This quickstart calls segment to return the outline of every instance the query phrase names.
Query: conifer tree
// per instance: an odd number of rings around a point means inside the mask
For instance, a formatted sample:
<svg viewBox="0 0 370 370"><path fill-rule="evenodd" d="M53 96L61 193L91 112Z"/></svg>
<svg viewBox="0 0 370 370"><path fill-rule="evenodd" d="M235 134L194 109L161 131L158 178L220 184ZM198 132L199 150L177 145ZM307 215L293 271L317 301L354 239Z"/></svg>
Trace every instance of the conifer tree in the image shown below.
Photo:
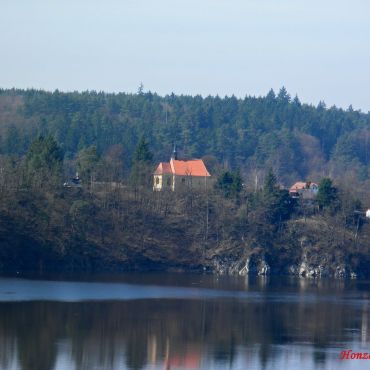
<svg viewBox="0 0 370 370"><path fill-rule="evenodd" d="M61 176L63 157L62 151L55 140L52 136L42 137L44 136L38 136L31 144L25 160L26 174L29 184L35 186L42 187L47 184L50 185L55 185L61 181Z"/></svg>
<svg viewBox="0 0 370 370"><path fill-rule="evenodd" d="M242 178L241 178L239 170L234 171L236 172L229 171L225 171L221 173L217 180L216 184L216 188L222 191L224 197L229 198L237 198L240 193L242 189Z"/></svg>
<svg viewBox="0 0 370 370"><path fill-rule="evenodd" d="M294 205L291 199L287 190L281 190L278 185L276 176L275 175L271 168L270 169L265 179L263 191L263 203L266 208L267 212L267 218L270 223L277 225L280 229L281 222L289 218L292 211Z"/></svg>
<svg viewBox="0 0 370 370"><path fill-rule="evenodd" d="M145 163L149 163L153 160L153 156L149 149L149 145L145 139L144 135L140 140L135 150L133 157L133 164L140 162Z"/></svg>
<svg viewBox="0 0 370 370"><path fill-rule="evenodd" d="M142 137L136 147L132 160L132 166L131 175L130 179L132 184L135 188L139 186L149 187L151 185L152 175L152 164L153 154L150 152L148 143L144 137Z"/></svg>
<svg viewBox="0 0 370 370"><path fill-rule="evenodd" d="M264 183L264 190L265 196L270 196L275 194L278 187L277 186L277 179L272 169L270 167L269 171L266 176Z"/></svg>
<svg viewBox="0 0 370 370"><path fill-rule="evenodd" d="M332 180L329 178L324 178L320 181L319 186L319 190L316 199L320 208L323 208L331 206L337 198L337 191L333 184Z"/></svg>
<svg viewBox="0 0 370 370"><path fill-rule="evenodd" d="M92 185L91 184L94 182L97 168L100 159L95 146L90 146L90 147L83 149L78 153L77 158L77 168L80 176L83 183Z"/></svg>

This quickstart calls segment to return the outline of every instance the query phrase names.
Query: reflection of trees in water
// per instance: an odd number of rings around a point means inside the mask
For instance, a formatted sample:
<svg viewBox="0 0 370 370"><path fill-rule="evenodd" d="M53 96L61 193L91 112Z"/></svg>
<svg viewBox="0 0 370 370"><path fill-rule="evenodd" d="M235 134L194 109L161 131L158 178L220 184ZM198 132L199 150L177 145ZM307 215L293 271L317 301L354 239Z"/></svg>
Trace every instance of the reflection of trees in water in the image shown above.
<svg viewBox="0 0 370 370"><path fill-rule="evenodd" d="M255 348L258 344L259 363L266 365L276 354L270 347L275 344L293 344L299 342L314 343L313 360L320 363L325 361L324 349L331 343L348 340L346 328L352 328L365 331L358 318L367 317L368 311L364 314L349 305L342 305L327 301L284 302L274 303L270 301L251 302L231 299L216 300L144 300L140 301L65 303L48 302L0 303L0 366L6 369L16 355L22 370L50 370L54 368L58 352L58 344L67 341L70 345L72 359L78 369L90 369L94 368L115 369L125 359L128 369L141 369L148 363L166 363L169 370L171 363L196 364L201 356L212 356L214 361L232 364L236 356L237 347Z"/></svg>
<svg viewBox="0 0 370 370"><path fill-rule="evenodd" d="M16 353L16 349L15 338L13 337L8 337L6 334L2 333L0 337L0 368L3 369L11 368L12 363L13 365L15 355Z"/></svg>
<svg viewBox="0 0 370 370"><path fill-rule="evenodd" d="M24 310L21 304L1 304L0 309L0 325L2 337L11 343L17 344L11 348L13 349L17 348L18 361L21 369L38 370L47 370L53 368L56 360L56 339L60 333L59 325L55 321L50 311L50 306L48 303L40 302L36 304L37 309L33 309L30 317L28 307ZM9 357L15 358L14 352Z"/></svg>

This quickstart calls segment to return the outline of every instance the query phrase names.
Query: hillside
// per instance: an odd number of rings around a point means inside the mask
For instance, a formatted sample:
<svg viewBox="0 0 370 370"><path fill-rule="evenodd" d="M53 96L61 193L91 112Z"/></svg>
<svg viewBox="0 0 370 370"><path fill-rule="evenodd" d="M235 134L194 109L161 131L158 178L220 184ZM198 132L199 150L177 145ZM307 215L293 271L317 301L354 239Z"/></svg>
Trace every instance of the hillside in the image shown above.
<svg viewBox="0 0 370 370"><path fill-rule="evenodd" d="M126 172L130 170L132 154L140 137L144 135L149 143L156 162L168 159L175 142L178 148L180 157L189 158L214 157L219 164L234 169L239 167L246 181L255 181L256 175L262 179L266 168L272 167L280 183L289 186L298 179L310 179L315 182L325 175L340 180L342 184L351 185L369 180L370 149L370 113L365 114L350 108L346 111L333 107L327 108L323 102L316 107L301 103L296 96L293 100L283 87L277 95L272 90L264 97L247 97L243 100L232 97L170 96L161 97L153 93L123 94L111 94L91 92L76 93L49 92L32 90L0 90L0 154L24 155L32 140L39 134L51 134L62 148L66 159L73 160L81 149L95 145L99 154L108 153L118 145L122 146L122 154Z"/></svg>
<svg viewBox="0 0 370 370"><path fill-rule="evenodd" d="M124 94L47 92L30 90L0 90L0 270L85 270L188 270L237 273L247 265L249 273L270 273L323 276L369 276L370 224L364 216L364 210L370 206L369 157L370 116L353 110L309 106L294 99L283 88L276 96L272 91L265 97L231 98L175 96L160 97L152 93ZM174 141L182 158L203 157L214 179L214 185L204 192L189 188L180 192L153 192L151 174L157 162L168 160ZM292 199L284 188L299 180L312 180L321 184L317 201L309 202ZM83 183L79 188L63 187L64 181L78 169Z"/></svg>
<svg viewBox="0 0 370 370"><path fill-rule="evenodd" d="M239 199L224 198L216 189L206 193L154 193L141 189L139 193L127 188L110 191L87 191L83 189L38 190L29 188L22 190L1 192L0 213L0 270L21 271L125 271L140 270L205 271L221 273L238 273L249 259L250 273L257 274L266 262L270 268L266 273L281 274L299 274L308 274L313 271L324 276L347 276L351 273L361 276L370 276L370 223L353 218L353 204L335 205L336 211L331 208L323 211L303 215L298 205L281 221L283 213L279 211L271 218L271 208L276 200L256 199L252 194L241 194Z"/></svg>

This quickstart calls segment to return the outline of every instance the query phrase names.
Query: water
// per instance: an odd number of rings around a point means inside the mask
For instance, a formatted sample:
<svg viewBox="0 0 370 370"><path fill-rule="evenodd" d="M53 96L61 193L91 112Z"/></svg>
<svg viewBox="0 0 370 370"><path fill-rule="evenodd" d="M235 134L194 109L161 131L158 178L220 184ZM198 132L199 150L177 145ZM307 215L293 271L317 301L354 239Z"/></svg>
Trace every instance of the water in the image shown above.
<svg viewBox="0 0 370 370"><path fill-rule="evenodd" d="M338 281L290 279L250 279L243 277L225 277L179 274L128 274L111 276L78 276L8 277L0 278L0 369L39 370L91 370L128 369L132 370L225 369L285 369L370 369L370 360L340 360L341 351L350 349L356 352L370 352L370 281Z"/></svg>

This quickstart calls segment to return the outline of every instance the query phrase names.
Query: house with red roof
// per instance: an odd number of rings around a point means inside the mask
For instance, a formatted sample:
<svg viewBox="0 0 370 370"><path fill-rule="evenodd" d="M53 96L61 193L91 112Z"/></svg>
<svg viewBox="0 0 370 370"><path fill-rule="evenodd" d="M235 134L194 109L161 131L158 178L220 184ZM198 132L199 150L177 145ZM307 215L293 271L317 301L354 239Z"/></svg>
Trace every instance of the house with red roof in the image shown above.
<svg viewBox="0 0 370 370"><path fill-rule="evenodd" d="M297 182L289 189L289 193L292 198L313 199L315 198L318 192L319 188L318 184L317 184L313 182Z"/></svg>
<svg viewBox="0 0 370 370"><path fill-rule="evenodd" d="M208 188L211 177L202 159L182 160L177 160L177 153L175 147L173 153L169 162L160 162L153 174L153 191L171 190L174 191L181 189L191 188L196 189L206 189Z"/></svg>

